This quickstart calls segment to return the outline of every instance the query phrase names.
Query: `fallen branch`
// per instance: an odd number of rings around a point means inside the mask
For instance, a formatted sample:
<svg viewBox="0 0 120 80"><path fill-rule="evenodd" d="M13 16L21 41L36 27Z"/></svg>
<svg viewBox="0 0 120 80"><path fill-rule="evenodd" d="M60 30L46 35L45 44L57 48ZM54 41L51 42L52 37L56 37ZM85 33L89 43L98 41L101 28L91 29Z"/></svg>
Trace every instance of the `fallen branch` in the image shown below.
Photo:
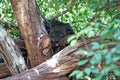
<svg viewBox="0 0 120 80"><path fill-rule="evenodd" d="M21 73L11 77L6 78L3 80L19 80L17 79L26 80L30 80L28 79L35 80L40 80L38 79L45 80L53 80L57 78L58 79L59 77L60 79L62 75L63 76L69 73L74 69L77 68L77 62L85 57L85 55L79 55L79 57L76 53L78 50L83 49L84 49L84 44L83 42L79 42L73 47L71 47L69 46L65 48L56 54L50 59L44 62L36 67L33 68L29 70L27 70L23 72L21 72ZM99 38L95 38L87 40L87 43L90 47L90 42L93 41L98 41L101 39Z"/></svg>

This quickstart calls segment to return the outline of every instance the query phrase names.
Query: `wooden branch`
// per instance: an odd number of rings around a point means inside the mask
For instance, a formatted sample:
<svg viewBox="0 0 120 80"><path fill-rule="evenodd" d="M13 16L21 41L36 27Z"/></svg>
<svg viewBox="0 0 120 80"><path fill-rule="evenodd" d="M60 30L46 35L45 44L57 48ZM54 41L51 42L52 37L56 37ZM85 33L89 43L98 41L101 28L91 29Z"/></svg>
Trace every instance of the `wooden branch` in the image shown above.
<svg viewBox="0 0 120 80"><path fill-rule="evenodd" d="M71 10L74 6L76 2L76 0L72 0L72 2L70 3L72 3L70 7L61 13L56 15L56 16L51 19L52 20L53 20L63 15Z"/></svg>
<svg viewBox="0 0 120 80"><path fill-rule="evenodd" d="M17 40L15 39L14 41L16 45L20 48L26 49L25 44L23 40Z"/></svg>
<svg viewBox="0 0 120 80"><path fill-rule="evenodd" d="M71 47L69 46L65 48L53 56L52 58L41 64L36 67L33 68L29 70L27 70L16 75L8 78L3 79L6 80L17 80L19 79L24 80L22 79L26 80L30 80L28 79L35 80L40 80L38 79L45 80L53 80L57 78L61 78L60 77L65 75L72 71L73 69L77 68L77 63L79 60L84 58L86 56L84 55L79 55L79 56L75 53L79 50L84 49L84 44L83 42L79 42L73 47ZM94 38L87 40L86 44L87 43L89 46L91 42L92 41L98 41L100 40L99 36L98 38Z"/></svg>
<svg viewBox="0 0 120 80"><path fill-rule="evenodd" d="M10 76L12 75L10 71L8 69L5 64L1 65L0 66L0 79L5 77Z"/></svg>
<svg viewBox="0 0 120 80"><path fill-rule="evenodd" d="M73 70L77 68L78 68L77 63L80 60L84 59L86 56L85 54L79 55L75 54L80 50L86 50L84 43L85 42L80 42L81 40L73 47L69 46L65 48L53 56L53 57L39 65L29 70L27 70L23 72L21 72L21 73L14 76L13 76L6 78L2 79L5 80L30 80L28 79L35 80L56 80L56 79L60 80L61 77L63 78L61 79L62 80L67 80L67 78L65 79L62 79L66 77L64 77L64 76L69 73ZM86 38L86 42L89 47L90 48L91 48L91 44L90 43L94 41L95 42L100 42L100 37L93 37L95 38L87 39ZM91 65L89 64L85 64L87 65L81 66L79 68L80 70L84 70L87 67ZM96 66L97 68L102 69L103 68L105 64L103 63L101 63L101 68L100 68L97 66ZM120 62L115 63L119 66L120 66Z"/></svg>

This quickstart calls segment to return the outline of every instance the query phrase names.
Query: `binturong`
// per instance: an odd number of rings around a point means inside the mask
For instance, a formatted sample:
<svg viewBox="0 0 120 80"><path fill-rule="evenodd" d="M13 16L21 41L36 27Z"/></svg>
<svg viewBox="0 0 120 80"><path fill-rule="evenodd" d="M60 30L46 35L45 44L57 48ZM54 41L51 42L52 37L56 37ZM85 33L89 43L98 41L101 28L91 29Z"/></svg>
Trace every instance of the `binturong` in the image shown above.
<svg viewBox="0 0 120 80"><path fill-rule="evenodd" d="M62 49L68 45L67 42L67 40L68 36L69 36L73 34L74 34L74 32L70 24L68 23L64 23L57 20L53 20L49 22L49 26L46 26L46 27L48 31L49 29L48 34L50 38L51 39L53 52L54 54Z"/></svg>

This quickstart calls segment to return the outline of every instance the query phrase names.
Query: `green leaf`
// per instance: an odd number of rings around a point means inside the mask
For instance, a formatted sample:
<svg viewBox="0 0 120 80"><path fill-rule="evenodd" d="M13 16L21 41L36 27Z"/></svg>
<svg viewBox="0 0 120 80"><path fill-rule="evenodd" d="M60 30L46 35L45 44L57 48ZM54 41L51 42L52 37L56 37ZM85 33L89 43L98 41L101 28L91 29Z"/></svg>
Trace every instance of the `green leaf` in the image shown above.
<svg viewBox="0 0 120 80"><path fill-rule="evenodd" d="M76 70L72 71L72 73L68 76L71 77L79 73L81 71L79 70Z"/></svg>
<svg viewBox="0 0 120 80"><path fill-rule="evenodd" d="M87 59L83 60L80 60L78 63L79 66L86 64L88 61Z"/></svg>
<svg viewBox="0 0 120 80"><path fill-rule="evenodd" d="M96 62L95 58L92 58L90 61L90 62L92 65L96 64Z"/></svg>
<svg viewBox="0 0 120 80"><path fill-rule="evenodd" d="M99 73L99 70L98 69L94 67L93 69L92 67L92 73L97 74Z"/></svg>
<svg viewBox="0 0 120 80"><path fill-rule="evenodd" d="M102 73L107 73L112 70L114 71L115 75L120 76L120 67L118 65L114 64L113 64L109 66L107 66L104 68Z"/></svg>
<svg viewBox="0 0 120 80"><path fill-rule="evenodd" d="M120 23L120 19L116 19L114 20L118 23Z"/></svg>
<svg viewBox="0 0 120 80"><path fill-rule="evenodd" d="M91 68L85 68L84 70L85 74L87 74L89 76L91 74L92 70Z"/></svg>
<svg viewBox="0 0 120 80"><path fill-rule="evenodd" d="M100 22L96 22L95 25L97 27L101 26L100 25Z"/></svg>
<svg viewBox="0 0 120 80"><path fill-rule="evenodd" d="M76 73L76 79L80 79L84 74L81 70L77 75Z"/></svg>
<svg viewBox="0 0 120 80"><path fill-rule="evenodd" d="M113 62L117 62L116 61L120 60L120 56L114 56L113 58Z"/></svg>
<svg viewBox="0 0 120 80"><path fill-rule="evenodd" d="M99 7L98 4L93 3L93 4L90 5L91 10L92 9L95 9Z"/></svg>
<svg viewBox="0 0 120 80"><path fill-rule="evenodd" d="M112 70L114 67L111 65L107 65L109 66L105 66L105 67L102 71L103 76L104 75L109 73L108 72Z"/></svg>
<svg viewBox="0 0 120 80"><path fill-rule="evenodd" d="M91 77L87 76L85 76L85 79L90 80L92 80Z"/></svg>
<svg viewBox="0 0 120 80"><path fill-rule="evenodd" d="M93 42L90 44L94 45L92 47L92 49L99 49L100 47L99 43L97 42Z"/></svg>
<svg viewBox="0 0 120 80"><path fill-rule="evenodd" d="M67 43L69 43L77 37L74 35L70 36L67 40Z"/></svg>
<svg viewBox="0 0 120 80"><path fill-rule="evenodd" d="M120 76L120 68L118 66L117 68L114 68L113 72L114 70L115 75Z"/></svg>
<svg viewBox="0 0 120 80"><path fill-rule="evenodd" d="M111 63L112 61L112 54L111 53L107 53L106 58L105 56L106 61L105 62L107 65Z"/></svg>
<svg viewBox="0 0 120 80"><path fill-rule="evenodd" d="M103 36L107 34L108 33L108 29L106 29L101 32L101 36Z"/></svg>
<svg viewBox="0 0 120 80"><path fill-rule="evenodd" d="M120 40L120 31L116 31L114 35L113 35L116 40Z"/></svg>
<svg viewBox="0 0 120 80"><path fill-rule="evenodd" d="M77 54L86 54L88 53L84 50L81 50L77 51Z"/></svg>
<svg viewBox="0 0 120 80"><path fill-rule="evenodd" d="M107 55L108 51L109 50L105 49L103 50L102 51L102 55L105 57Z"/></svg>
<svg viewBox="0 0 120 80"><path fill-rule="evenodd" d="M94 80L102 80L103 76L103 74L98 74L95 78Z"/></svg>
<svg viewBox="0 0 120 80"><path fill-rule="evenodd" d="M117 54L120 54L120 45L118 45L117 44L116 49Z"/></svg>
<svg viewBox="0 0 120 80"><path fill-rule="evenodd" d="M81 32L78 32L76 35L76 39L77 39L81 36Z"/></svg>
<svg viewBox="0 0 120 80"><path fill-rule="evenodd" d="M114 3L114 0L109 0L111 4L113 1Z"/></svg>
<svg viewBox="0 0 120 80"><path fill-rule="evenodd" d="M96 53L91 51L87 53L87 57L90 57L94 55Z"/></svg>
<svg viewBox="0 0 120 80"><path fill-rule="evenodd" d="M95 57L96 63L100 63L102 59L102 55L99 53L100 54L95 54Z"/></svg>
<svg viewBox="0 0 120 80"><path fill-rule="evenodd" d="M70 43L70 46L73 47L77 42L76 38L74 41L73 39Z"/></svg>

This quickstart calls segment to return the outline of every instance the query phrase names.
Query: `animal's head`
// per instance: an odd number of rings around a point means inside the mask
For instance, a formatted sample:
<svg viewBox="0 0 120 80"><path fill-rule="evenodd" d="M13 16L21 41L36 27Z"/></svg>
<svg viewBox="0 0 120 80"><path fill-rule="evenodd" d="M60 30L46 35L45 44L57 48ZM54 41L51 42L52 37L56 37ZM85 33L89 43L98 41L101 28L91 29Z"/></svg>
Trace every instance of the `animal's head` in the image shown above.
<svg viewBox="0 0 120 80"><path fill-rule="evenodd" d="M61 30L54 30L52 31L51 31L49 35L52 42L55 46L59 46L60 40L61 42L63 38L64 39L66 36L66 32Z"/></svg>
<svg viewBox="0 0 120 80"><path fill-rule="evenodd" d="M74 34L74 32L72 28L69 23L65 23L58 21L51 21L51 25L50 29L49 36L51 40L53 45L57 47L57 46L62 45L61 42L67 40L66 36L67 37L69 35ZM64 44L66 44L65 42Z"/></svg>

